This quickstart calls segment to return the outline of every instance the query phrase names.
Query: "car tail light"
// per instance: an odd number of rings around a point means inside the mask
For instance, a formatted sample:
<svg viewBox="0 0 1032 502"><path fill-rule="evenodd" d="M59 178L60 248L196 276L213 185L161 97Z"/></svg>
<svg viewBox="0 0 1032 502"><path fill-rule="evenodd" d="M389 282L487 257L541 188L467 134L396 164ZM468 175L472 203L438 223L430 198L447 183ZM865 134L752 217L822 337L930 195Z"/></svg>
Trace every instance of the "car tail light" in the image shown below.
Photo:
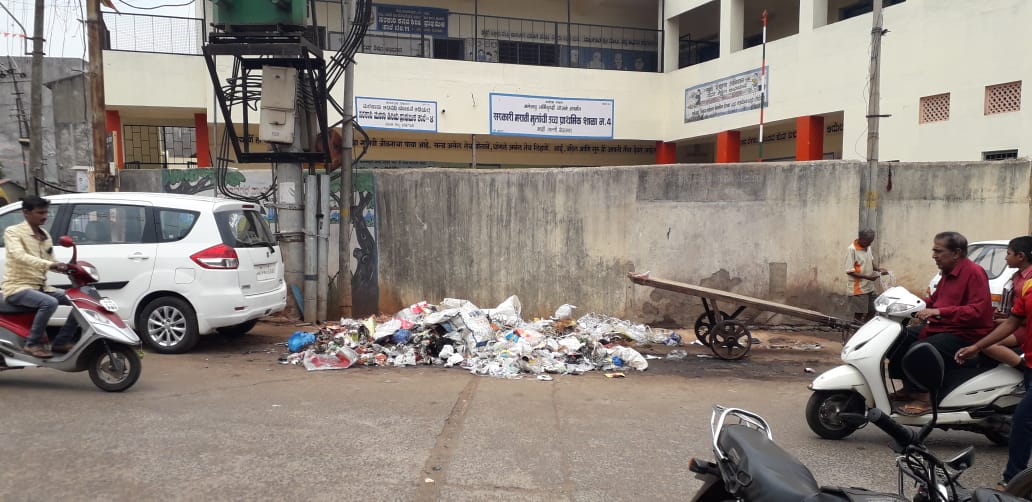
<svg viewBox="0 0 1032 502"><path fill-rule="evenodd" d="M237 254L233 248L224 244L220 244L206 249L189 256L192 260L203 268L212 269L237 269L239 264L239 259Z"/></svg>

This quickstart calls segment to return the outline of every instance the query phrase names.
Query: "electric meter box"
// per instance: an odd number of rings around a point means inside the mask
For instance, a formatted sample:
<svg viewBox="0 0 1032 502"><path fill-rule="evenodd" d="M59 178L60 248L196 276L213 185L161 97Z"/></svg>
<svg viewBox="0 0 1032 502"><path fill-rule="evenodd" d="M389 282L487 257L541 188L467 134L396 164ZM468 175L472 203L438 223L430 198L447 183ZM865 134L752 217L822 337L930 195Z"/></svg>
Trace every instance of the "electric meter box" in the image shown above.
<svg viewBox="0 0 1032 502"><path fill-rule="evenodd" d="M307 18L307 0L214 0L214 20L216 24L244 26L249 25L286 25L305 26Z"/></svg>

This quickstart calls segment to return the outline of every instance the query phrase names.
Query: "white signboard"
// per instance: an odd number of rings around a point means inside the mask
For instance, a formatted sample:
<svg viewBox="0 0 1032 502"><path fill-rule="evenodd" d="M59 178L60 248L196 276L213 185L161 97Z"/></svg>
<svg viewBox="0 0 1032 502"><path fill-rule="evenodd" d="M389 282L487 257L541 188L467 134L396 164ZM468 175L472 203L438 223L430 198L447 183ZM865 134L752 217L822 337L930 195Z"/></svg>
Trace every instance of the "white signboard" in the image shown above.
<svg viewBox="0 0 1032 502"><path fill-rule="evenodd" d="M384 129L437 132L438 115L436 102L364 97L356 97L356 116L363 127L369 129Z"/></svg>
<svg viewBox="0 0 1032 502"><path fill-rule="evenodd" d="M490 114L491 134L548 137L613 139L614 100L609 99L564 98L491 93L490 98Z"/></svg>
<svg viewBox="0 0 1032 502"><path fill-rule="evenodd" d="M766 90L769 79L769 66L763 74L761 82L761 68L741 73L686 89L685 94L685 112L684 123L702 120L718 116L761 108L761 104L764 99L769 102L769 90Z"/></svg>

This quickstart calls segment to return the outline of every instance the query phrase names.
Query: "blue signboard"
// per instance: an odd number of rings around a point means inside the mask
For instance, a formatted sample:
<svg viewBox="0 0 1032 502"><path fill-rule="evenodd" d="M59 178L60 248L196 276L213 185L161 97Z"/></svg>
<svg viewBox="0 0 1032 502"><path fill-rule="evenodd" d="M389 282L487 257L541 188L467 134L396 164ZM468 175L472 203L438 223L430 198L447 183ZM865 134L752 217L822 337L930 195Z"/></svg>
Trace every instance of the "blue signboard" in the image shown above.
<svg viewBox="0 0 1032 502"><path fill-rule="evenodd" d="M422 34L434 36L447 36L448 28L448 9L426 7L374 4L372 14L373 21L372 30L377 31L400 33Z"/></svg>

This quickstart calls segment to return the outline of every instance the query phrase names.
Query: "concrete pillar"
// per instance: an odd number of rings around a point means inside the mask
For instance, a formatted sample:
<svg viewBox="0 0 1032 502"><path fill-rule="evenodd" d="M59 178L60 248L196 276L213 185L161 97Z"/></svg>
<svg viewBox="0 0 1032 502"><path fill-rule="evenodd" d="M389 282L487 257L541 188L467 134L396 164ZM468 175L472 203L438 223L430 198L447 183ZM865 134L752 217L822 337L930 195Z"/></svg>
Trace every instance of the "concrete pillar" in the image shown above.
<svg viewBox="0 0 1032 502"><path fill-rule="evenodd" d="M733 130L731 131L725 131L718 133L717 137L716 158L716 163L735 163L740 161L740 131Z"/></svg>
<svg viewBox="0 0 1032 502"><path fill-rule="evenodd" d="M199 113L194 115L195 125L195 138L197 165L198 168L207 168L211 167L211 163L208 122L206 117L206 113Z"/></svg>
<svg viewBox="0 0 1032 502"><path fill-rule="evenodd" d="M816 28L826 25L828 17L828 0L799 0L799 33L804 33L812 31Z"/></svg>
<svg viewBox="0 0 1032 502"><path fill-rule="evenodd" d="M744 22L745 0L721 0L720 9L720 57L724 57L738 51L742 50L744 42Z"/></svg>
<svg viewBox="0 0 1032 502"><path fill-rule="evenodd" d="M659 61L663 73L677 70L679 65L679 46L680 28L678 19L676 17L669 20L662 20L661 25L664 30L662 61Z"/></svg>
<svg viewBox="0 0 1032 502"><path fill-rule="evenodd" d="M676 143L670 142L656 141L656 164L673 164L677 163L676 147Z"/></svg>
<svg viewBox="0 0 1032 502"><path fill-rule="evenodd" d="M115 160L116 165L118 169L124 168L124 153L122 133L122 125L119 111L115 110L105 110L105 127L106 133L111 134L114 151L112 156Z"/></svg>
<svg viewBox="0 0 1032 502"><path fill-rule="evenodd" d="M797 118L796 153L796 160L823 160L824 116L804 116Z"/></svg>

